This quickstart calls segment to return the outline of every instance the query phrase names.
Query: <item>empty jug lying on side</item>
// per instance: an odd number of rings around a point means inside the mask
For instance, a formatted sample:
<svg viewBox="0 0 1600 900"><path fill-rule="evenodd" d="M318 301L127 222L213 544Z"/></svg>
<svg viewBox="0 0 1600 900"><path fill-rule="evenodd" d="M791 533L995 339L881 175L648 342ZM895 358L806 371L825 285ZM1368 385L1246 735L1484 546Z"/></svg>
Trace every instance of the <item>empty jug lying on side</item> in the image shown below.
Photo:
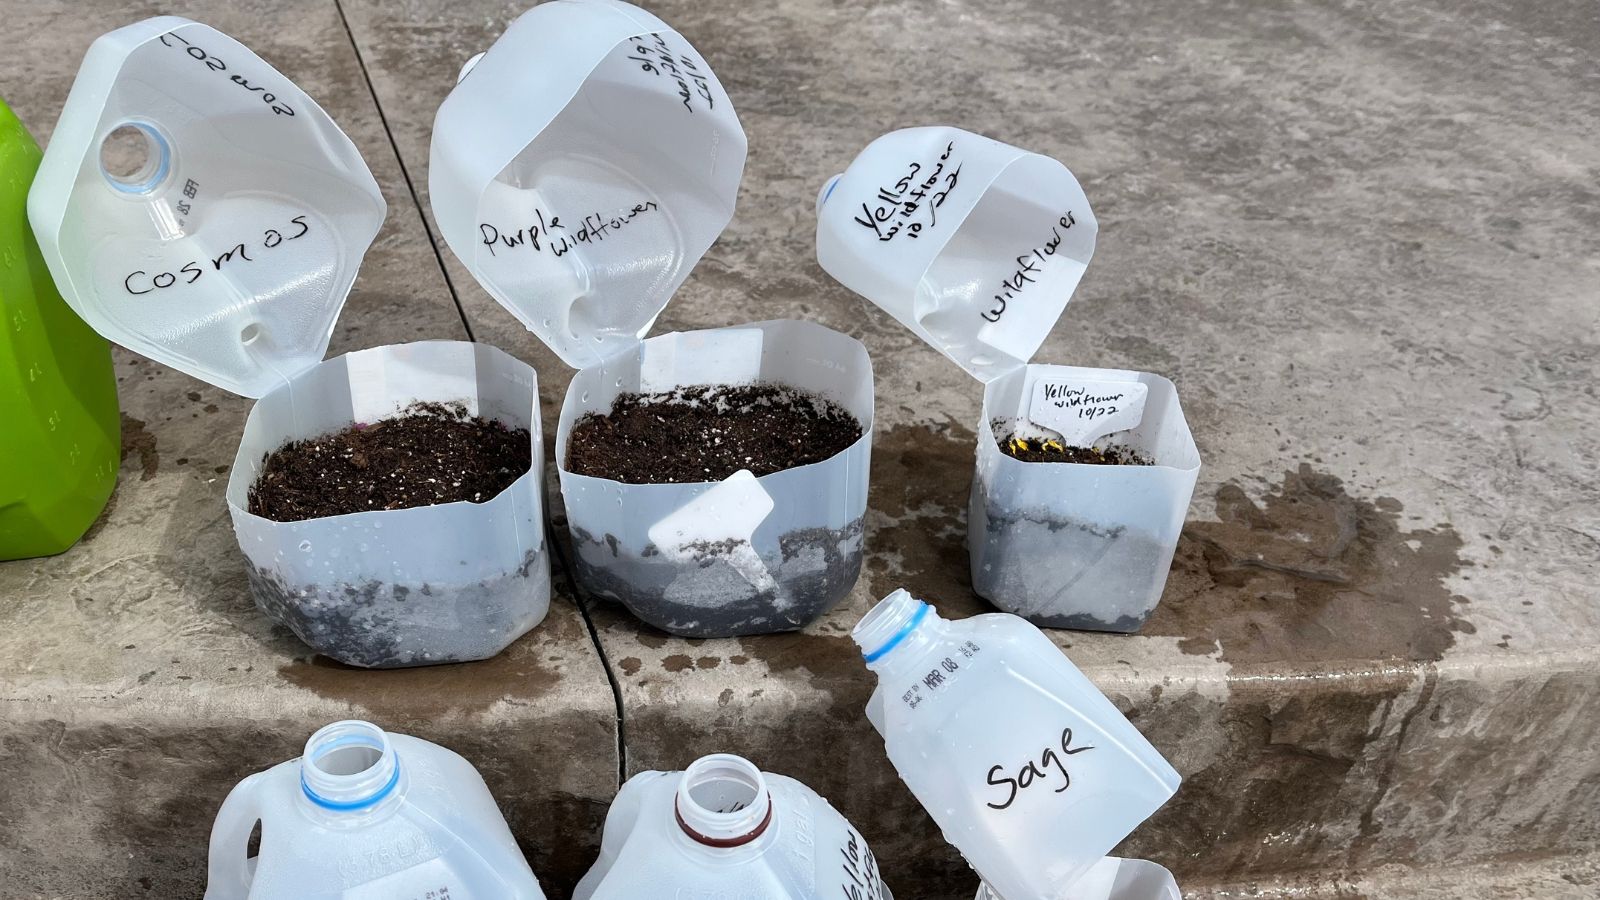
<svg viewBox="0 0 1600 900"><path fill-rule="evenodd" d="M386 733L371 723L343 720L320 729L307 741L304 756L245 778L226 798L212 830L206 900L384 900L391 898L425 898L429 900L544 900L544 895L480 775L465 759L446 749L414 737ZM256 824L260 826L259 855L247 857L248 840Z"/></svg>
<svg viewBox="0 0 1600 900"><path fill-rule="evenodd" d="M1168 800L1179 786L1179 775L1126 718L1039 629L1015 615L996 613L950 622L902 589L891 593L863 618L852 632L878 682L866 709L898 774L955 847L984 880L993 896L1005 900L1077 900L1076 885L1112 848Z"/></svg>
<svg viewBox="0 0 1600 900"><path fill-rule="evenodd" d="M852 900L894 900L879 876L877 862L859 833L817 793L795 779L764 772L743 758L718 753L701 758L682 772L645 772L631 778L622 788L607 815L599 859L574 890L574 900L658 900L663 897L758 898L765 900L812 900L825 897Z"/></svg>

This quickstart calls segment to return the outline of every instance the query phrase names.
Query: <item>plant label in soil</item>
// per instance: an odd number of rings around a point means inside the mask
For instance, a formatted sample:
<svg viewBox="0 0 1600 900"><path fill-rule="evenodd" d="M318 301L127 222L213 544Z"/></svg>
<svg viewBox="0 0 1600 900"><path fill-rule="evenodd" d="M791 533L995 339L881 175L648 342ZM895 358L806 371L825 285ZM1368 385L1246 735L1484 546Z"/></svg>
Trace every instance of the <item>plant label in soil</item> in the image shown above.
<svg viewBox="0 0 1600 900"><path fill-rule="evenodd" d="M1149 387L1141 382L1062 380L1043 379L1035 383L1027 413L1028 420L1037 425L1060 433L1064 442L1071 446L1089 446L1103 436L1137 427L1141 422Z"/></svg>
<svg viewBox="0 0 1600 900"><path fill-rule="evenodd" d="M754 532L774 509L774 501L750 470L740 470L649 527L648 537L670 560L687 561L713 555L723 558L759 591L776 590L777 584L751 543Z"/></svg>

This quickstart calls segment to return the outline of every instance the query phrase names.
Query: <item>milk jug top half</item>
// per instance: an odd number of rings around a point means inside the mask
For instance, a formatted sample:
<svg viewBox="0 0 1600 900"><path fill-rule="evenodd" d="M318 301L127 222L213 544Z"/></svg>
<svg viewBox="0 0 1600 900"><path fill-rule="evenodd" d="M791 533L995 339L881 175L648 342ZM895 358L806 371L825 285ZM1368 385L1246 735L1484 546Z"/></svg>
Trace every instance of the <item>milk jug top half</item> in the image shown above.
<svg viewBox="0 0 1600 900"><path fill-rule="evenodd" d="M411 736L387 733L370 723L351 720L325 725L306 742L304 755L245 778L229 793L216 817L210 838L206 900L369 900L433 897L455 900L545 900L544 894L481 776L468 761L448 749ZM259 825L259 853L247 856L251 832Z"/></svg>
<svg viewBox="0 0 1600 900"><path fill-rule="evenodd" d="M769 900L813 900L824 897L845 900L894 900L879 874L877 862L862 836L823 798L798 780L762 771L747 760L727 753L702 757L682 772L645 772L631 778L621 789L606 818L599 859L574 890L574 900L656 900L663 897L733 897Z"/></svg>
<svg viewBox="0 0 1600 900"><path fill-rule="evenodd" d="M870 143L842 173L829 180L818 194L817 258L831 276L889 314L985 384L1028 363L1060 316L1092 258L1098 224L1074 175L1061 162L951 126L909 128L887 134Z"/></svg>
<svg viewBox="0 0 1600 900"><path fill-rule="evenodd" d="M490 294L570 365L580 369L636 347L671 297L731 218L746 156L746 139L730 100L708 64L683 36L649 12L616 0L562 0L539 4L515 20L487 51L467 64L458 83L437 111L430 150L429 183L432 209L446 243Z"/></svg>
<svg viewBox="0 0 1600 900"><path fill-rule="evenodd" d="M387 212L380 190L353 143L303 90L239 42L206 25L176 17L157 17L110 32L94 41L82 63L29 195L29 217L55 282L74 311L105 337L182 371L240 394L257 397L321 360L363 257Z"/></svg>
<svg viewBox="0 0 1600 900"><path fill-rule="evenodd" d="M1073 884L1177 791L1180 776L1125 717L1040 630L1017 616L997 612L949 622L904 590L897 590L868 613L851 633L878 680L867 710L895 769L945 835L999 897L1009 900L1067 900Z"/></svg>

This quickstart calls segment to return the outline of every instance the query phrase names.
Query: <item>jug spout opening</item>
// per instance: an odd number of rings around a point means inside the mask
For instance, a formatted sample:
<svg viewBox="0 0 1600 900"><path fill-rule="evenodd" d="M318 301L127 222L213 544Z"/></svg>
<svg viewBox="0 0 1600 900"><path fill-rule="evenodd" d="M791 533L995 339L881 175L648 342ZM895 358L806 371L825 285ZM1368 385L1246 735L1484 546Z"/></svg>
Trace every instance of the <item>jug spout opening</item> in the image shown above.
<svg viewBox="0 0 1600 900"><path fill-rule="evenodd" d="M305 797L319 808L339 812L362 810L374 806L394 792L400 778L399 762L388 736L375 725L364 721L348 720L331 724L319 730L308 740L301 762L301 785Z"/></svg>
<svg viewBox="0 0 1600 900"><path fill-rule="evenodd" d="M740 757L727 754L715 754L698 759L682 774L675 802L677 823L686 835L698 843L715 848L737 847L755 840L768 828L772 818L771 799L763 774L755 765Z"/></svg>
<svg viewBox="0 0 1600 900"><path fill-rule="evenodd" d="M926 620L932 608L926 603L915 598L902 588L895 591L883 599L861 619L852 631L851 636L861 649L866 663L871 667L904 643Z"/></svg>

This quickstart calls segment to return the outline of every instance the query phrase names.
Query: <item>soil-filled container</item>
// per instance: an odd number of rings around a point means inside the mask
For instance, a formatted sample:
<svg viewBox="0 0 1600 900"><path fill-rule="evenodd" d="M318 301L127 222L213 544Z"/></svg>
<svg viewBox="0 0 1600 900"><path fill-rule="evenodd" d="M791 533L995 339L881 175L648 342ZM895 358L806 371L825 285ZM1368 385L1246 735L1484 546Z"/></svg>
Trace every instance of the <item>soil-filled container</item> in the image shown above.
<svg viewBox="0 0 1600 900"><path fill-rule="evenodd" d="M166 16L119 29L96 40L84 60L29 197L29 216L62 295L89 324L107 338L238 394L261 398L248 420L226 492L258 607L323 654L358 666L400 666L484 658L500 650L543 618L550 597L542 525L539 420L533 371L492 348L445 342L375 348L322 363L332 329L386 210L381 193L355 146L309 96L243 45L202 24ZM432 401L529 432L529 461L509 486L480 500L409 507L386 500L378 508L271 519L250 513L249 496L265 457L291 440L314 438L404 414L415 401Z"/></svg>
<svg viewBox="0 0 1600 900"><path fill-rule="evenodd" d="M1150 373L1031 364L992 381L986 386L969 511L968 536L974 590L1003 609L1048 627L1131 632L1139 629L1159 602L1201 463L1171 380ZM1088 444L1104 451L1096 462L1030 461L1015 449L1024 443L1048 460L1054 447L1066 448L1059 431L1036 422L1049 416L1043 409L1088 383L1095 392L1064 399L1091 404L1068 409L1106 409L1143 392L1143 412L1136 425Z"/></svg>
<svg viewBox="0 0 1600 900"><path fill-rule="evenodd" d="M1146 373L1027 364L1067 305L1093 254L1098 224L1077 180L1061 162L952 127L922 127L893 132L874 141L818 194L818 261L832 276L876 304L986 385L967 532L974 589L996 606L1047 626L1120 631L1137 631L1158 602L1198 472L1199 458L1170 380ZM1008 454L1001 444L1019 440Z"/></svg>
<svg viewBox="0 0 1600 900"><path fill-rule="evenodd" d="M320 653L347 664L368 667L392 667L475 660L493 656L544 619L550 600L549 561L545 551L539 474L543 469L535 374L529 366L490 346L466 342L434 341L362 350L322 362L260 399L251 410L226 490L230 513L249 568L250 589L259 608ZM467 414L528 433L531 464L506 488L477 502L470 500L279 521L251 512L250 492L260 481L265 457L290 442L321 437L391 419L426 403L461 405Z"/></svg>
<svg viewBox="0 0 1600 900"><path fill-rule="evenodd" d="M761 633L801 628L844 597L860 572L873 401L871 365L860 342L820 326L798 322L769 322L641 339L694 265L731 220L747 143L729 98L703 58L663 21L627 3L588 1L539 5L513 22L491 48L470 63L436 117L430 159L430 196L442 236L489 293L578 371L566 395L556 435L557 460L580 588L588 595L620 601L643 620L674 634L702 637ZM822 458L768 472L757 465L698 478L617 477L572 465L573 429L588 416L607 417L623 404L689 401L729 409L745 389L785 392L819 407L832 403L853 418L861 433Z"/></svg>
<svg viewBox="0 0 1600 900"><path fill-rule="evenodd" d="M739 635L798 629L820 616L850 592L861 570L873 417L872 367L860 342L819 325L793 321L773 321L738 327L662 335L645 341L634 351L577 372L568 390L558 428L556 448L562 491L574 548L575 576L588 593L621 602L640 619L670 633L698 637ZM588 414L605 415L623 394L666 395L683 386L714 385L705 403L718 404L717 391L739 385L775 385L828 399L858 422L860 435L845 448L820 461L755 477L747 469L723 480L640 484L572 472L571 439L574 424Z"/></svg>

